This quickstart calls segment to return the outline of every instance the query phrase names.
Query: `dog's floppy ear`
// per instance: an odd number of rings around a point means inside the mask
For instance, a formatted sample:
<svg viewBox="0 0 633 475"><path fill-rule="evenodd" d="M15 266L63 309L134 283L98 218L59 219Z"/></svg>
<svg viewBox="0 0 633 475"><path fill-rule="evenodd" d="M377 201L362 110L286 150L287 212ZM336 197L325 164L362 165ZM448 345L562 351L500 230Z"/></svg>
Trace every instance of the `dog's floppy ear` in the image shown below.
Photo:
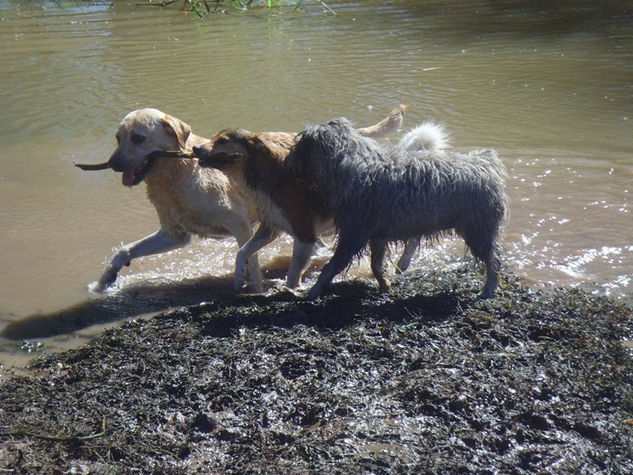
<svg viewBox="0 0 633 475"><path fill-rule="evenodd" d="M261 157L271 158L277 160L283 161L288 152L283 146L273 141L266 140L259 137L254 137L249 140L248 148L250 152L256 154Z"/></svg>
<svg viewBox="0 0 633 475"><path fill-rule="evenodd" d="M247 149L250 154L256 154L261 156L262 154L269 155L270 153L269 147L267 145L261 138L254 135L250 135L244 143Z"/></svg>
<svg viewBox="0 0 633 475"><path fill-rule="evenodd" d="M191 132L191 127L184 122L170 115L166 114L161 120L161 122L168 134L174 135L177 140L178 144L181 149L185 149L187 140Z"/></svg>

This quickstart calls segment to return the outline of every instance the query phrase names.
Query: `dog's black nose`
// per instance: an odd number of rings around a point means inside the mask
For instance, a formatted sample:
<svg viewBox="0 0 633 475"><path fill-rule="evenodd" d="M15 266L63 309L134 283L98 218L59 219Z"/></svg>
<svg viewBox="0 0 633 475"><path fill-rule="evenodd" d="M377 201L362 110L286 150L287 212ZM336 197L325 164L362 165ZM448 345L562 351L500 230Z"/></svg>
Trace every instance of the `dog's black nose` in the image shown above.
<svg viewBox="0 0 633 475"><path fill-rule="evenodd" d="M193 152L193 157L198 159L198 165L205 168L213 165L208 161L210 153L208 149L203 146L195 146L191 148Z"/></svg>

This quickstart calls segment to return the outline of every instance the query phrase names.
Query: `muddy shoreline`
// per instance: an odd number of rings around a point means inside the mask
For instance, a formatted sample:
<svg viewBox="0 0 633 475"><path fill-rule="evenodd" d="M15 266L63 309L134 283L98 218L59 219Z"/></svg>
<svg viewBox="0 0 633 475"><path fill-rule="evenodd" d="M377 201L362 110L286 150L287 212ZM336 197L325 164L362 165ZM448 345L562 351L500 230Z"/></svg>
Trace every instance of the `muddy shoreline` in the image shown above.
<svg viewBox="0 0 633 475"><path fill-rule="evenodd" d="M231 297L167 312L149 320L132 321L107 332L83 348L45 357L33 363L31 376L14 376L0 384L0 473L153 473L459 473L536 473L633 473L633 351L620 343L633 335L633 313L629 307L579 290L561 289L541 293L524 286L514 277L506 275L498 298L492 301L476 301L482 278L475 265L465 264L450 270L408 273L396 280L392 293L379 295L372 283L362 280L334 284L332 294L313 303L296 300L292 295Z"/></svg>

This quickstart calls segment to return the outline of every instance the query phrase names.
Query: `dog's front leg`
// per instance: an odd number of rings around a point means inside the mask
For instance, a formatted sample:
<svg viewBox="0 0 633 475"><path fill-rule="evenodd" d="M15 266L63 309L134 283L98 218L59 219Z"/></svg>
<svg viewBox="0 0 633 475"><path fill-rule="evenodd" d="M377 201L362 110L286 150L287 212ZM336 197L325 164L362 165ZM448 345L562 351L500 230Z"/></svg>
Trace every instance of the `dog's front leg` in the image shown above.
<svg viewBox="0 0 633 475"><path fill-rule="evenodd" d="M303 242L296 238L295 237L293 244L293 248L292 261L287 274L286 286L291 289L296 288L299 284L303 272L307 265L309 260L313 254L316 242Z"/></svg>
<svg viewBox="0 0 633 475"><path fill-rule="evenodd" d="M129 266L132 260L139 257L166 252L186 245L190 240L190 235L183 233L173 234L161 229L154 233L132 243L126 245L119 250L100 279L91 286L91 290L99 292L103 291L116 280L118 273L123 266Z"/></svg>
<svg viewBox="0 0 633 475"><path fill-rule="evenodd" d="M240 249L237 254L236 259L234 275L234 289L237 291L241 289L244 283L244 279L246 268L246 264L250 256L251 256L266 245L274 240L278 236L278 232L273 230L265 225L261 223L260 225L254 234Z"/></svg>
<svg viewBox="0 0 633 475"><path fill-rule="evenodd" d="M420 240L419 238L411 238L406 241L405 247L401 256L396 265L396 273L399 274L405 272L408 268L413 257L419 246Z"/></svg>
<svg viewBox="0 0 633 475"><path fill-rule="evenodd" d="M347 236L342 231L339 236L337 247L331 259L323 268L316 283L310 289L306 295L306 299L311 300L319 296L326 287L330 285L334 277L347 267L351 262L354 256L359 253L367 243L367 239L356 236L352 234Z"/></svg>
<svg viewBox="0 0 633 475"><path fill-rule="evenodd" d="M489 299L494 297L497 286L498 286L499 274L501 263L495 251L492 256L486 264L486 280L484 288L478 298L483 300L484 299Z"/></svg>

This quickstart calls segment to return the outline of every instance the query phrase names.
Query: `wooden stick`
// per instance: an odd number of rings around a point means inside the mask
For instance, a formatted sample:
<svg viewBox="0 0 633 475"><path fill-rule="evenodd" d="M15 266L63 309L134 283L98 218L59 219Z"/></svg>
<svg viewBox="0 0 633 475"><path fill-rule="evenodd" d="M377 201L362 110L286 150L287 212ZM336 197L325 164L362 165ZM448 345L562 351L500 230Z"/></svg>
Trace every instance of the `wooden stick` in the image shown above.
<svg viewBox="0 0 633 475"><path fill-rule="evenodd" d="M150 153L146 155L145 159L153 159L162 157L181 158L193 158L193 153L188 151L180 150L175 151L155 151ZM110 168L109 162L98 164L84 164L73 162L74 166L75 166L83 170L91 171L94 170L102 170Z"/></svg>
<svg viewBox="0 0 633 475"><path fill-rule="evenodd" d="M81 164L73 161L73 165L83 170L103 170L109 168L110 168L110 166L108 162L103 163L99 164Z"/></svg>
<svg viewBox="0 0 633 475"><path fill-rule="evenodd" d="M176 151L155 151L150 153L146 155L146 159L161 158L161 157L182 158L194 158L193 152L182 150L178 150Z"/></svg>

